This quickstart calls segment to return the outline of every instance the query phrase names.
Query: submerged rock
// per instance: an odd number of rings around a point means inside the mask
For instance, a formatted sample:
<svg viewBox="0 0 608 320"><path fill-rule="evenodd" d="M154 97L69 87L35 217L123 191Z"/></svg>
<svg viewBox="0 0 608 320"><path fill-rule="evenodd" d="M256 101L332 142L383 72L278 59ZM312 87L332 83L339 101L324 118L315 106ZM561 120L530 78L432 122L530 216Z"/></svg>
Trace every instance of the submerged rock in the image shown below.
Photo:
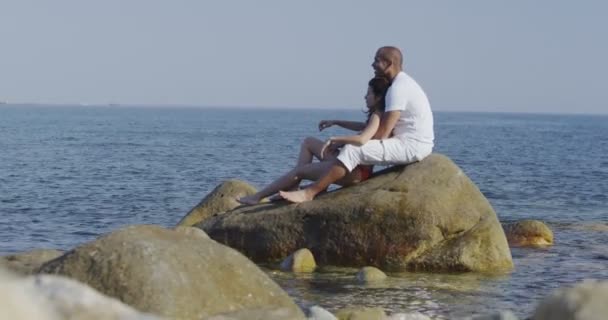
<svg viewBox="0 0 608 320"><path fill-rule="evenodd" d="M254 187L244 182L236 180L229 180L220 184L199 203L184 216L178 224L178 226L192 226L212 215L233 209L241 205L236 199L253 194L257 191Z"/></svg>
<svg viewBox="0 0 608 320"><path fill-rule="evenodd" d="M307 309L306 316L307 314L307 320L337 320L337 318L330 312L319 306L315 305Z"/></svg>
<svg viewBox="0 0 608 320"><path fill-rule="evenodd" d="M411 313L398 313L388 316L386 320L432 320L432 319L425 315L421 313L417 312L413 312Z"/></svg>
<svg viewBox="0 0 608 320"><path fill-rule="evenodd" d="M282 308L278 309L255 309L243 310L216 315L205 319L206 320L297 320L302 319L301 312L292 308Z"/></svg>
<svg viewBox="0 0 608 320"><path fill-rule="evenodd" d="M300 272L304 273L309 272L313 272L316 267L316 263L313 254L308 249L304 248L298 250L288 257L282 262L280 266L282 271Z"/></svg>
<svg viewBox="0 0 608 320"><path fill-rule="evenodd" d="M386 320L387 317L383 309L378 307L373 308L355 307L349 307L338 310L336 313L336 317L340 320Z"/></svg>
<svg viewBox="0 0 608 320"><path fill-rule="evenodd" d="M504 228L509 245L522 247L529 246L549 246L553 244L553 233L549 227L544 222L536 220L523 220L512 223L506 224L505 223Z"/></svg>
<svg viewBox="0 0 608 320"><path fill-rule="evenodd" d="M276 262L297 249L305 247L311 250L318 264L357 267L372 265L388 271L411 270L438 271L477 271L498 272L511 270L513 266L511 255L504 232L491 205L479 190L461 170L445 156L434 154L420 162L405 166L393 167L359 184L322 195L311 201L300 204L290 204L283 202L239 207L220 215L212 216L195 225L201 228L212 238L239 250L256 262Z"/></svg>
<svg viewBox="0 0 608 320"><path fill-rule="evenodd" d="M506 310L508 311L499 311L491 314L472 317L471 320L518 320L518 318L515 314L510 311Z"/></svg>
<svg viewBox="0 0 608 320"><path fill-rule="evenodd" d="M164 316L170 319L199 319L223 313L257 308L274 309L286 308L303 318L303 314L285 292L254 264L241 254L234 250L196 233L179 232L158 227L142 225L130 227L113 232L94 241L83 245L42 266L40 272L67 276L87 284L103 293L116 298L142 311Z"/></svg>
<svg viewBox="0 0 608 320"><path fill-rule="evenodd" d="M9 255L0 257L0 266L3 266L14 272L25 275L32 274L43 264L62 255L62 251L51 249L39 249L26 252Z"/></svg>
<svg viewBox="0 0 608 320"><path fill-rule="evenodd" d="M356 276L357 280L363 283L368 283L381 281L387 278L386 274L377 268L369 266L363 268L358 272Z"/></svg>
<svg viewBox="0 0 608 320"><path fill-rule="evenodd" d="M606 223L595 222L593 223L586 222L586 223L577 224L573 226L573 228L579 230L583 231L604 232L608 232L608 224Z"/></svg>
<svg viewBox="0 0 608 320"><path fill-rule="evenodd" d="M586 281L569 288L565 288L559 289L543 300L536 309L532 318L534 320L604 320L608 315L608 281Z"/></svg>

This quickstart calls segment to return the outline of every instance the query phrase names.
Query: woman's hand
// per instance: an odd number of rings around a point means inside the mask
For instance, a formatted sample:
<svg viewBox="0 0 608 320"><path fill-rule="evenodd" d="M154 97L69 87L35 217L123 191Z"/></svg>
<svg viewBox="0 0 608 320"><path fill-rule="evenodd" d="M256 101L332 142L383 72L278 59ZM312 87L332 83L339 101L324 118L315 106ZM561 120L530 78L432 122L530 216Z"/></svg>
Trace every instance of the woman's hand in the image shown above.
<svg viewBox="0 0 608 320"><path fill-rule="evenodd" d="M335 125L335 121L331 120L321 120L319 124L319 131L321 131L334 125Z"/></svg>

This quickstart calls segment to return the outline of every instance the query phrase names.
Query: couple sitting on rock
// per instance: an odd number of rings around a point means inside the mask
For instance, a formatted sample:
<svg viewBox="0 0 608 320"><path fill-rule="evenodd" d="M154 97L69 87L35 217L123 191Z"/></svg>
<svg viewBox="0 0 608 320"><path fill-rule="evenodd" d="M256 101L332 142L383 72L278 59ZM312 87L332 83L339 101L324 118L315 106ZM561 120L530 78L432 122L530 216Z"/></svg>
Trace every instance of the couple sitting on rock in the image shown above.
<svg viewBox="0 0 608 320"><path fill-rule="evenodd" d="M433 118L431 108L425 93L415 80L402 71L402 55L399 49L394 47L383 47L377 50L372 66L376 76L369 81L368 93L365 97L368 110L367 122L359 122L332 120L322 120L319 125L320 130L336 125L355 131L360 131L359 135L332 137L325 142L315 138L307 137L302 144L300 154L295 168L255 194L237 199L244 204L256 204L266 197L279 193L280 197L295 203L312 200L317 194L327 189L332 182L344 186L351 185L367 179L371 174L373 165L407 164L421 160L431 154L434 143ZM304 189L297 190L302 179L316 181ZM313 156L321 161L313 163Z"/></svg>

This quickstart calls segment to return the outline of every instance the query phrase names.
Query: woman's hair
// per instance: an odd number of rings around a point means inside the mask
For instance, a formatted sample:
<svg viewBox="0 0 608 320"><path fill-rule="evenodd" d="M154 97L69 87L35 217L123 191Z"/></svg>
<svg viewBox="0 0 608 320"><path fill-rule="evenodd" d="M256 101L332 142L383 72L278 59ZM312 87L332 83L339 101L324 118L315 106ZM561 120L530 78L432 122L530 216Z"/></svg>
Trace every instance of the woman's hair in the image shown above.
<svg viewBox="0 0 608 320"><path fill-rule="evenodd" d="M378 112L385 112L385 96L389 87L390 87L391 83L388 78L384 77L374 77L368 82L369 88L370 86L372 92L376 97L380 97L379 102L374 106L366 111L368 121L373 113Z"/></svg>

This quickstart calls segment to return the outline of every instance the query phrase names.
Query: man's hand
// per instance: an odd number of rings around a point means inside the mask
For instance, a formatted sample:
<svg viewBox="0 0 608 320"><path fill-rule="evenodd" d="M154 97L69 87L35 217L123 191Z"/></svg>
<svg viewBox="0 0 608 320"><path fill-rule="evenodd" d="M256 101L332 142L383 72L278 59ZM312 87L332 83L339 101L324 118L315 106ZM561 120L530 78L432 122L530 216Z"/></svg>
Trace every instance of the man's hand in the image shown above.
<svg viewBox="0 0 608 320"><path fill-rule="evenodd" d="M333 152L332 148L331 147L332 143L333 143L331 138L327 140L322 147L321 152L320 150L321 160L325 159L326 155L324 154L327 152Z"/></svg>
<svg viewBox="0 0 608 320"><path fill-rule="evenodd" d="M335 121L331 120L321 120L319 124L319 131L321 131L334 125L335 125Z"/></svg>

